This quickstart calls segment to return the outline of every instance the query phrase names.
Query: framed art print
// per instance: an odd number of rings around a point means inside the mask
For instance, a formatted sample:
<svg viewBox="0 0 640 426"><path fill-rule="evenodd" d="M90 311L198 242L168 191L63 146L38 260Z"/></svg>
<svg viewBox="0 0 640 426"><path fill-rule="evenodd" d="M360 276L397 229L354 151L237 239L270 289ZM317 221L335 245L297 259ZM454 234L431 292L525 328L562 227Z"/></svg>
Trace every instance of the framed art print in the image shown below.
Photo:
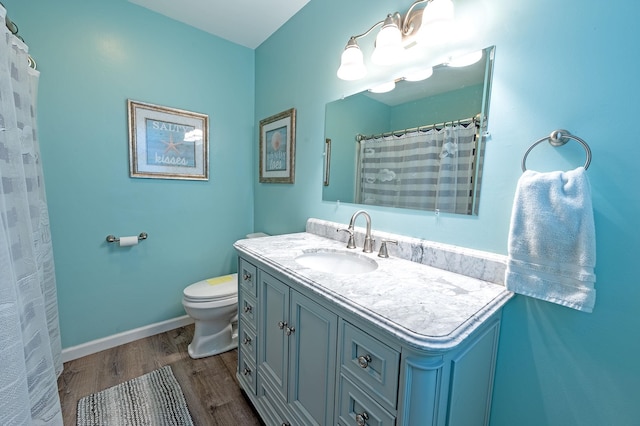
<svg viewBox="0 0 640 426"><path fill-rule="evenodd" d="M130 159L130 177L146 178L201 180L208 180L209 168L208 115L140 102L128 100L129 149Z"/></svg>
<svg viewBox="0 0 640 426"><path fill-rule="evenodd" d="M296 122L296 110L293 108L267 118L260 121L259 159L259 182L264 183L294 183L295 175L295 144Z"/></svg>

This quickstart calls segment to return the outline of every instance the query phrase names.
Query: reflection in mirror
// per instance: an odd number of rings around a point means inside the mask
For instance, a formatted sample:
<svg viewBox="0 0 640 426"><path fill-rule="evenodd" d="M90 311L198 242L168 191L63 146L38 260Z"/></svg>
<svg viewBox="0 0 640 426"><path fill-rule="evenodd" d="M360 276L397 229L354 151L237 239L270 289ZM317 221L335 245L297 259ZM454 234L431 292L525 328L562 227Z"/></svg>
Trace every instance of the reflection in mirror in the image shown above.
<svg viewBox="0 0 640 426"><path fill-rule="evenodd" d="M325 150L323 200L464 214L477 214L479 198L494 52L494 47L483 49L481 59L470 65L453 67L454 61L433 67L432 76L421 81L396 80L395 89L385 93L362 92L327 104L325 120L325 140L331 140L331 151Z"/></svg>

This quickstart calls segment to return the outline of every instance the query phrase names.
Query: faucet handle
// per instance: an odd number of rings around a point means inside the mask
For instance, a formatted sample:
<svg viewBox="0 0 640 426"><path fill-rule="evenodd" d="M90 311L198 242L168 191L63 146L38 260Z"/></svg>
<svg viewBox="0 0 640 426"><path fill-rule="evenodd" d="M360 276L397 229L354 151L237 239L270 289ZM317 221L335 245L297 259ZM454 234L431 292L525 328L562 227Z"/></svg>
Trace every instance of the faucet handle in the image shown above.
<svg viewBox="0 0 640 426"><path fill-rule="evenodd" d="M349 233L349 237L347 245L347 248L352 249L356 248L354 236L354 231L352 227L348 227L350 228L342 228L335 230L338 232L343 231Z"/></svg>
<svg viewBox="0 0 640 426"><path fill-rule="evenodd" d="M378 256L382 258L389 258L388 250L387 247L387 243L398 245L398 241L396 240L381 240L381 245L379 251Z"/></svg>

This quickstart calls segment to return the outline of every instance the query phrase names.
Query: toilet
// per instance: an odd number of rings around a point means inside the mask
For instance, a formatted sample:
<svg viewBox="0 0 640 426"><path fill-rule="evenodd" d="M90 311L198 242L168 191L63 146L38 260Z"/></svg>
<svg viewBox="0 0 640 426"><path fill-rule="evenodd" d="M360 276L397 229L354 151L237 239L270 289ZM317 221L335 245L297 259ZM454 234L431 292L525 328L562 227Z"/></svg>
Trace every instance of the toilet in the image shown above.
<svg viewBox="0 0 640 426"><path fill-rule="evenodd" d="M237 273L203 280L190 285L184 289L182 303L187 314L194 319L195 327L193 339L188 348L189 357L196 359L219 354L237 348L238 340L238 317L237 313L238 303L238 284ZM246 235L246 238L259 238L269 236L269 234L257 232Z"/></svg>
<svg viewBox="0 0 640 426"><path fill-rule="evenodd" d="M238 284L237 279L237 273L203 280L190 285L184 289L182 303L187 314L194 319L195 327L193 339L188 348L189 357L196 359L214 355L228 351L237 347L238 340L237 327Z"/></svg>

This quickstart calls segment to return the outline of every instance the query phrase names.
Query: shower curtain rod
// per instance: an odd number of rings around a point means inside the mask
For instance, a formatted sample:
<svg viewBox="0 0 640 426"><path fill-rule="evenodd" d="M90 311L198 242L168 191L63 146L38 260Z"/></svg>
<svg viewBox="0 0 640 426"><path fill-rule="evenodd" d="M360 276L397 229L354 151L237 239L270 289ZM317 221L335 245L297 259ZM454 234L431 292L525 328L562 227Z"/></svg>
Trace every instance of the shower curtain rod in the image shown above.
<svg viewBox="0 0 640 426"><path fill-rule="evenodd" d="M405 129L371 135L367 135L357 134L355 138L357 143L358 142L365 140L375 139L394 135L399 136L409 133L419 131L424 131L440 127L443 127L447 124L468 124L473 123L478 127L480 123L480 114L478 114L473 117L458 120L454 120L428 125Z"/></svg>
<svg viewBox="0 0 640 426"><path fill-rule="evenodd" d="M5 24L7 28L11 33L22 41L25 42L22 36L18 35L19 29L17 24L10 19L7 14L5 16ZM29 66L35 70L37 66L35 61L31 55L28 55ZM6 11L5 5L1 1L0 4Z"/></svg>

